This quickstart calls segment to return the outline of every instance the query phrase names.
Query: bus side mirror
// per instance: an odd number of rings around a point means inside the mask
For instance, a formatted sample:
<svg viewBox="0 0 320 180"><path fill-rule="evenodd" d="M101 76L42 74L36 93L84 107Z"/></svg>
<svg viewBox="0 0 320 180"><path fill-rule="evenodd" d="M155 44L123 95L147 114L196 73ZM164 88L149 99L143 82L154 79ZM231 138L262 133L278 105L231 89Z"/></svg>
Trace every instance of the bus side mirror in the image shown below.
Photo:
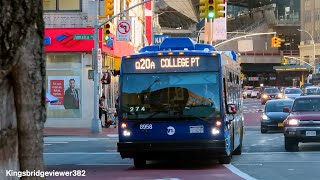
<svg viewBox="0 0 320 180"><path fill-rule="evenodd" d="M236 109L236 105L234 104L227 104L227 114L236 114L237 110Z"/></svg>

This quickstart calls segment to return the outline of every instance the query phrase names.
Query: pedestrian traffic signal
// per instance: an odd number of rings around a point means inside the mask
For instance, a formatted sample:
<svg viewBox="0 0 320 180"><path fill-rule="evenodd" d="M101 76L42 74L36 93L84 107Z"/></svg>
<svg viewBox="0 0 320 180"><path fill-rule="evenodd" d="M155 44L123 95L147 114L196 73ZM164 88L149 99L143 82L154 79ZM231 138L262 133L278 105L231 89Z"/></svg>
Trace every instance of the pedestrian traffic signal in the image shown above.
<svg viewBox="0 0 320 180"><path fill-rule="evenodd" d="M207 18L208 12L208 0L199 0L199 4L200 18Z"/></svg>
<svg viewBox="0 0 320 180"><path fill-rule="evenodd" d="M105 8L104 6L105 16L112 16L113 15L114 7L114 0L105 0L105 5L104 3Z"/></svg>
<svg viewBox="0 0 320 180"><path fill-rule="evenodd" d="M215 19L215 0L208 0L208 13L207 18L213 19L214 17Z"/></svg>
<svg viewBox="0 0 320 180"><path fill-rule="evenodd" d="M225 4L225 0L215 0L214 3L214 11L215 16L214 18L226 17L225 16L226 12L225 11L226 7Z"/></svg>
<svg viewBox="0 0 320 180"><path fill-rule="evenodd" d="M107 40L111 39L111 23L108 23L104 25L103 28L103 41L109 41Z"/></svg>

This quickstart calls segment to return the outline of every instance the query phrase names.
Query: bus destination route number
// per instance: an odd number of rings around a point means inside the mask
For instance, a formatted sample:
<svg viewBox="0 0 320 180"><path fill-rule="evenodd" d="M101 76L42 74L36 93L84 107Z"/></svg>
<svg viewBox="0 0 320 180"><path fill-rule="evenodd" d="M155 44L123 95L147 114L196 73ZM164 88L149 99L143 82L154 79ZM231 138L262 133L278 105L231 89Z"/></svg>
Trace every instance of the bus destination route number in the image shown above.
<svg viewBox="0 0 320 180"><path fill-rule="evenodd" d="M199 63L200 57L168 57L166 58L161 58L160 61L160 68L184 68L195 67L199 67ZM135 69L156 69L156 65L155 61L150 59L151 58L142 58L136 62L135 63Z"/></svg>

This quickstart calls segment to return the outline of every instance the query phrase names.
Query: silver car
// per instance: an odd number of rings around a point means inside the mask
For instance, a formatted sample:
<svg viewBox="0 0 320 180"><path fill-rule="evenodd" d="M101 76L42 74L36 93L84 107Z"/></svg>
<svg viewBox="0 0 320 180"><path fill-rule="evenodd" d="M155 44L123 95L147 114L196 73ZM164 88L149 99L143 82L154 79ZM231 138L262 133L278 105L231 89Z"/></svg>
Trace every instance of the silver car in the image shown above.
<svg viewBox="0 0 320 180"><path fill-rule="evenodd" d="M303 93L301 89L299 88L286 88L283 93L284 94L284 98L293 99L297 98L297 97L301 96L302 92Z"/></svg>

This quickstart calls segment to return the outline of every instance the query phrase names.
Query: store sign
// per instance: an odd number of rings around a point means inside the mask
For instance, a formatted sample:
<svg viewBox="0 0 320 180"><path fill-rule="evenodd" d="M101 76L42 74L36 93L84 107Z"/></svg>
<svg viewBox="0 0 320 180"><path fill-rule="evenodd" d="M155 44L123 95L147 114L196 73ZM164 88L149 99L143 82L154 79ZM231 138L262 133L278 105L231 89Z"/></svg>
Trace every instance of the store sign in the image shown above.
<svg viewBox="0 0 320 180"><path fill-rule="evenodd" d="M50 45L51 43L51 38L47 36L45 36L44 39L44 45Z"/></svg>
<svg viewBox="0 0 320 180"><path fill-rule="evenodd" d="M259 77L248 77L248 81L259 81Z"/></svg>
<svg viewBox="0 0 320 180"><path fill-rule="evenodd" d="M91 52L91 51L94 46L93 35L94 29L92 28L46 28L45 31L45 39L44 37L45 51L48 52ZM102 32L102 29L99 29L99 33L101 36ZM99 47L101 47L103 42L99 42Z"/></svg>

